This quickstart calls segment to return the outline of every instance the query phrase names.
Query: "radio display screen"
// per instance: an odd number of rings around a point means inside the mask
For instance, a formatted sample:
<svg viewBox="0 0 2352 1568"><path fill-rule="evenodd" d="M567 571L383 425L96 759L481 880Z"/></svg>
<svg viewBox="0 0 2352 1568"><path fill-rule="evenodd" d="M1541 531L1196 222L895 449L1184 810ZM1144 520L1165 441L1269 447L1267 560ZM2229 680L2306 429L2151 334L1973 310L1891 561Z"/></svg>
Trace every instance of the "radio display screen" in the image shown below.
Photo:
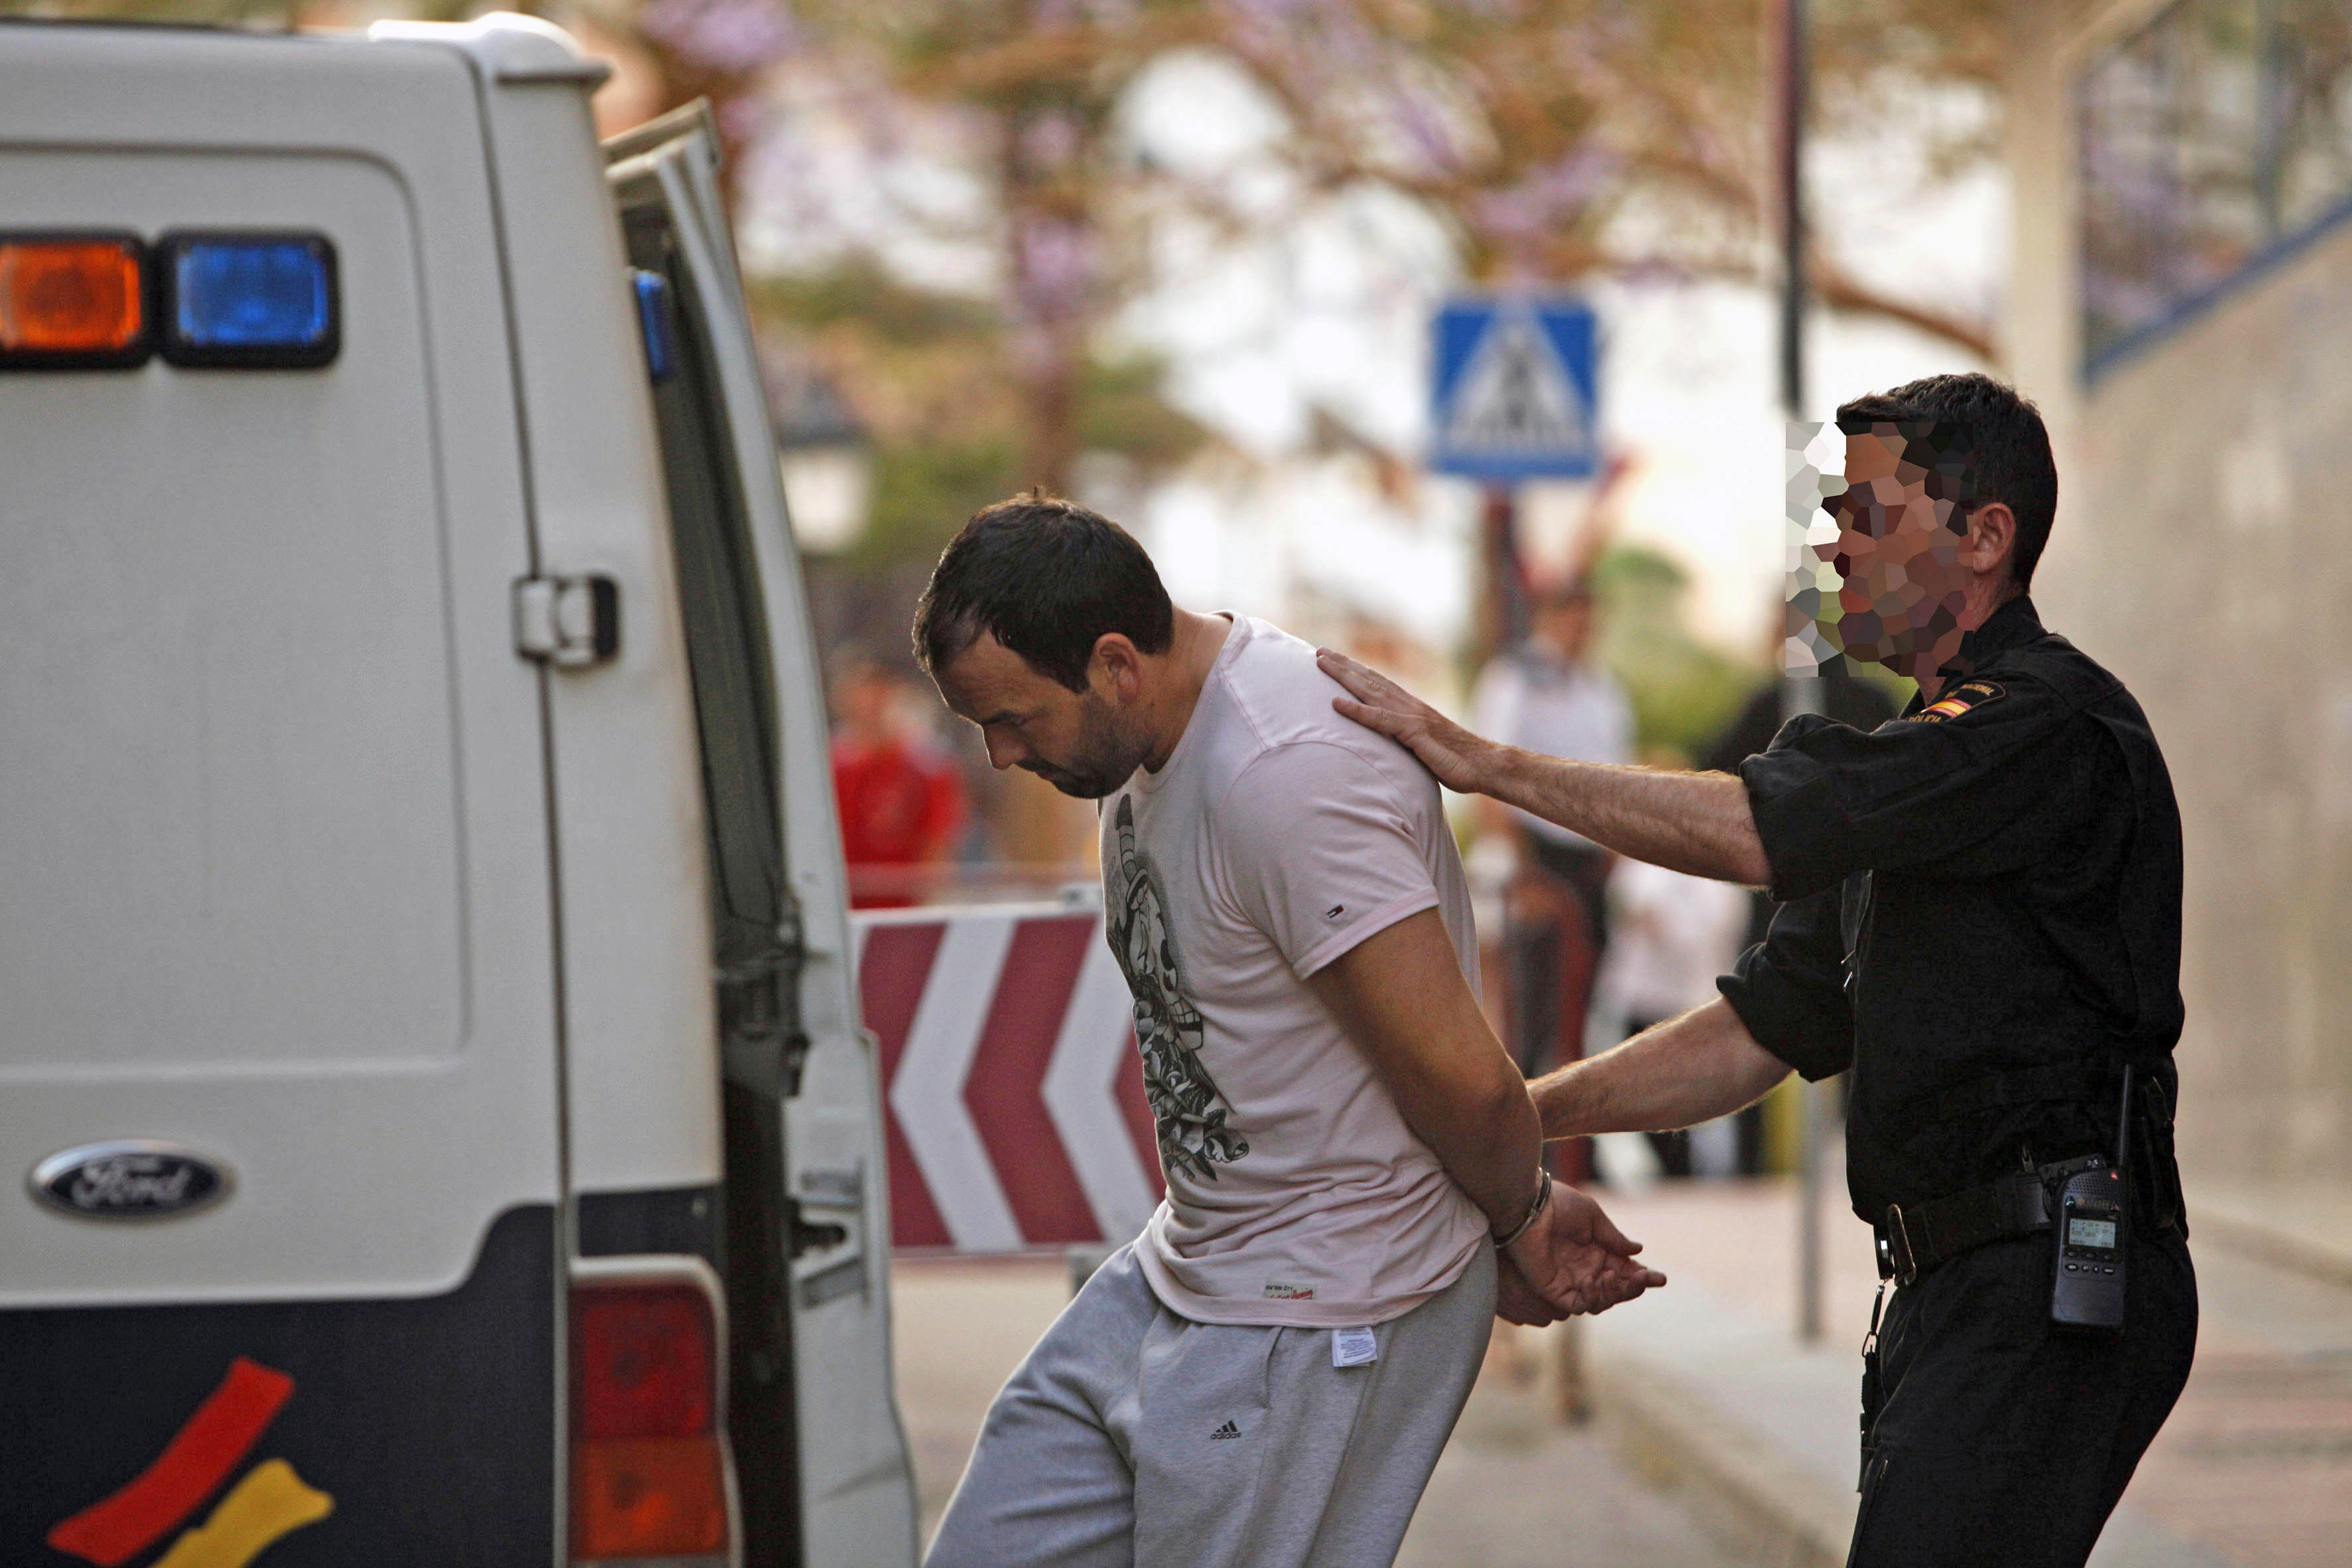
<svg viewBox="0 0 2352 1568"><path fill-rule="evenodd" d="M2096 1248L2112 1249L2116 1245L2117 1226L2115 1221L2074 1217L2068 1220L2067 1240L2069 1245Z"/></svg>

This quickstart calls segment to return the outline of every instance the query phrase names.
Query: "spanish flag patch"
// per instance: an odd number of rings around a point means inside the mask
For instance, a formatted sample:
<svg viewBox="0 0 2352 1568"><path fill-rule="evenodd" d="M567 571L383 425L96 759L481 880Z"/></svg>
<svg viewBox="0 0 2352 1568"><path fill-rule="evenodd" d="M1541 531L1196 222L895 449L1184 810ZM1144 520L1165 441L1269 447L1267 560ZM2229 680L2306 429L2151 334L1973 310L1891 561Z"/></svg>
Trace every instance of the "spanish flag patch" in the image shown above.
<svg viewBox="0 0 2352 1568"><path fill-rule="evenodd" d="M1909 718L1914 721L1940 721L1958 717L1976 707L1998 700L2005 694L2000 684L1986 680L1972 680L1957 687L1935 702Z"/></svg>

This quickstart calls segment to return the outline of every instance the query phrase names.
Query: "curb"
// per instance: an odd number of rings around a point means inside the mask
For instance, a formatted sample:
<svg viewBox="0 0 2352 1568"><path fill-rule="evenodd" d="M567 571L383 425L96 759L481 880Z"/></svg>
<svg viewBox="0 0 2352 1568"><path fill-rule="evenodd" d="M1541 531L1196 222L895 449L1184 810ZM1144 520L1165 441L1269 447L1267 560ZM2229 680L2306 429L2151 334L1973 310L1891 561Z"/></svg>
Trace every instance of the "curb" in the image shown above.
<svg viewBox="0 0 2352 1568"><path fill-rule="evenodd" d="M2188 1211L2191 1234L2244 1256L2331 1284L2352 1287L2352 1205L2342 1205L2343 1212L2322 1218L2291 1215L2282 1224L2275 1194L2221 1185L2195 1185L2189 1194Z"/></svg>
<svg viewBox="0 0 2352 1568"><path fill-rule="evenodd" d="M1702 1392L1643 1356L1619 1345L1591 1359L1589 1373L1595 1411L1603 1431L1628 1466L1650 1484L1674 1489L1706 1530L1755 1568L1843 1568L1857 1506L1853 1493L1840 1491L1787 1457L1775 1444L1713 1408Z"/></svg>

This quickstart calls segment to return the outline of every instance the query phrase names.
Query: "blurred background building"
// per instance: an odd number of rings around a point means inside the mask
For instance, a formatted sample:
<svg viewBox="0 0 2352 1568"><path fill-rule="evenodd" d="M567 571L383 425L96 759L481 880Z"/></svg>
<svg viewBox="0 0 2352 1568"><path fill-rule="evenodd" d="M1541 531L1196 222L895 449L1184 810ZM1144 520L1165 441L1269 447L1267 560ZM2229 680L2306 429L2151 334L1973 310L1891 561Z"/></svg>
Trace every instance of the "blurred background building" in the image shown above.
<svg viewBox="0 0 2352 1568"><path fill-rule="evenodd" d="M2040 591L2046 616L2125 677L2144 703L2164 745L2184 816L2188 861L2182 1155L2211 1202L2278 1215L2330 1192L2337 1213L2352 1214L2352 7L2315 0L2113 0L2019 11L2006 141L2014 194L2016 251L2003 333L2008 364L2059 434L2063 497ZM2222 1190L2268 1178L2261 1194Z"/></svg>

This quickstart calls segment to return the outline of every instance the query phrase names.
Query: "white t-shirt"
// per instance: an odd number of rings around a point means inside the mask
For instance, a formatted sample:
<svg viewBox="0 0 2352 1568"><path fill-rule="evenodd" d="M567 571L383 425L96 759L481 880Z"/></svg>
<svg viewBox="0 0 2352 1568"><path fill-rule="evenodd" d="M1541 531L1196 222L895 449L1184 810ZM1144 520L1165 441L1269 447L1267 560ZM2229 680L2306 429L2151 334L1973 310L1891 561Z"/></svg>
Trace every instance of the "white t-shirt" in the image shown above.
<svg viewBox="0 0 2352 1568"><path fill-rule="evenodd" d="M1469 899L1434 781L1405 750L1333 711L1339 688L1317 669L1310 647L1261 621L1236 616L1182 736L1157 775L1140 770L1102 804L1101 845L1110 940L1129 983L1168 1192L1137 1247L1148 1280L1170 1310L1199 1322L1346 1327L1394 1319L1454 1281L1476 1252L1488 1222L1409 1128L1369 1063L1304 981L1370 936L1418 911L1438 909L1475 992L1477 959Z"/></svg>
<svg viewBox="0 0 2352 1568"><path fill-rule="evenodd" d="M1728 883L1690 876L1629 858L1615 867L1609 884L1612 921L1611 941L1595 985L1601 1005L1615 1014L1653 1022L1672 1017L1717 997L1715 980L1733 964L1747 927L1749 900L1745 889Z"/></svg>
<svg viewBox="0 0 2352 1568"><path fill-rule="evenodd" d="M1631 703L1613 676L1591 660L1567 661L1533 646L1517 654L1497 657L1481 673L1472 692L1473 728L1488 738L1549 756L1581 762L1620 764L1632 763L1635 726ZM1535 834L1562 843L1586 846L1591 840L1530 813L1516 813Z"/></svg>

